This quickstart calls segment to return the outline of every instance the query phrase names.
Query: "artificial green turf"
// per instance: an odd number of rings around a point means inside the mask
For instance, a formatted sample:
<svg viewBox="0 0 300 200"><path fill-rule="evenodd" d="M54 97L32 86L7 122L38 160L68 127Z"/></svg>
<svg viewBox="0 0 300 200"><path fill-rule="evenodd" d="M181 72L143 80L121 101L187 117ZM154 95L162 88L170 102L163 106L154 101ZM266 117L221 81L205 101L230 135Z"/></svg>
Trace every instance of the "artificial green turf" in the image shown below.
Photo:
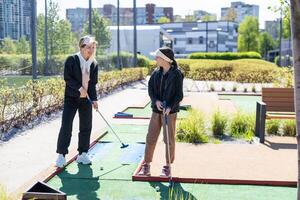
<svg viewBox="0 0 300 200"><path fill-rule="evenodd" d="M151 104L149 103L143 108L128 108L122 112L124 112L130 114L134 115L133 116L133 117L137 117L150 118L152 113ZM180 110L180 112L178 112L177 117L178 118L186 118L187 114L187 111L185 110Z"/></svg>
<svg viewBox="0 0 300 200"><path fill-rule="evenodd" d="M123 143L140 142L145 142L146 135L148 130L148 125L131 125L133 124L127 125L119 125L113 124L112 127L115 132L119 137L122 141ZM118 140L117 138L109 127L107 127L108 133L102 138L100 139L103 141L107 141L118 142Z"/></svg>
<svg viewBox="0 0 300 200"><path fill-rule="evenodd" d="M167 183L153 182L148 182L132 181L132 176L137 167L142 155L141 151L144 147L143 144L137 144L138 139L134 138L126 149L120 149L120 144L116 142L102 142L104 138L88 152L94 164L88 166L79 164L74 162L67 166L65 170L50 180L47 184L68 194L68 200L83 199L85 200L102 199L108 200L113 199L141 199L145 200L160 199L172 199L176 200L185 199L221 200L288 200L296 199L296 188L284 187L257 186L245 185L231 185L209 184L184 184L176 183L172 189L167 188ZM113 126L122 135L122 130L128 132L124 135L136 135L128 129L127 125ZM146 127L137 125L136 132L141 131L141 135L145 136ZM128 163L126 157L132 157L139 158Z"/></svg>
<svg viewBox="0 0 300 200"><path fill-rule="evenodd" d="M253 113L256 111L256 102L262 100L261 96L243 95L219 95L219 98L222 99L230 99L237 107L238 108L242 111L246 112Z"/></svg>

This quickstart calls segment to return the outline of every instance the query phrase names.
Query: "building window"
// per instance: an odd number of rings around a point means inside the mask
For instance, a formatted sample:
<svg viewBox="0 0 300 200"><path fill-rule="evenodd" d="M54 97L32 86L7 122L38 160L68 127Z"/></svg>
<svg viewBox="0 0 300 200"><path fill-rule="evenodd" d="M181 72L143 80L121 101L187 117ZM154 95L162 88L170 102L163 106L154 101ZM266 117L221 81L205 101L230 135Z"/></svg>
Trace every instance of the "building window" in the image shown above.
<svg viewBox="0 0 300 200"><path fill-rule="evenodd" d="M203 44L203 37L201 35L199 38L199 44Z"/></svg>
<svg viewBox="0 0 300 200"><path fill-rule="evenodd" d="M188 38L187 41L188 44L193 44L193 39L192 38Z"/></svg>

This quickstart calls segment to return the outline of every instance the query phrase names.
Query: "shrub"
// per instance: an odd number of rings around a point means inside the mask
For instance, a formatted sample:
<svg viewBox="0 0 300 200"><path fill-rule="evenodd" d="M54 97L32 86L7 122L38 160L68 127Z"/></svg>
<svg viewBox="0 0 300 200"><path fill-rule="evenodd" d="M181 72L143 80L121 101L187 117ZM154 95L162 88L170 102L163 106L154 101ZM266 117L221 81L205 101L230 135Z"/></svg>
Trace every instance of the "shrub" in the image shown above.
<svg viewBox="0 0 300 200"><path fill-rule="evenodd" d="M227 116L223 114L218 110L214 112L212 118L212 132L214 136L218 137L224 135L226 129L227 123Z"/></svg>
<svg viewBox="0 0 300 200"><path fill-rule="evenodd" d="M62 106L63 102L65 81L61 78L52 78L45 80L29 81L21 87L11 87L0 85L0 138L1 136L1 132L5 132L13 126L20 126L29 122L32 118L46 113L47 114L58 109ZM98 94L106 94L117 88L127 83L143 79L148 72L146 68L130 68L119 71L114 71L101 73L98 82L97 88Z"/></svg>
<svg viewBox="0 0 300 200"><path fill-rule="evenodd" d="M259 53L255 52L236 52L238 53L233 52L215 53L214 52L212 53L208 52L210 53L197 52L199 53L193 53L188 56L188 58L193 59L213 59L228 60L232 60L248 58L253 59L261 59L261 55Z"/></svg>
<svg viewBox="0 0 300 200"><path fill-rule="evenodd" d="M177 140L181 142L196 143L207 143L208 141L208 137L205 133L205 122L203 113L197 110L192 109L188 111L188 115L187 118L180 121L177 128L177 132L176 136Z"/></svg>
<svg viewBox="0 0 300 200"><path fill-rule="evenodd" d="M252 140L254 133L255 116L252 114L247 114L240 112L242 111L237 111L239 112L235 113L232 119L230 126L230 135L235 138L243 138L247 140Z"/></svg>
<svg viewBox="0 0 300 200"><path fill-rule="evenodd" d="M266 132L269 134L275 135L279 135L280 121L281 120L267 120L266 123Z"/></svg>
<svg viewBox="0 0 300 200"><path fill-rule="evenodd" d="M294 87L294 81L293 68L289 68L283 67L278 69L278 75L276 79L274 81L274 86L277 87L289 88Z"/></svg>
<svg viewBox="0 0 300 200"><path fill-rule="evenodd" d="M296 121L294 120L285 120L283 123L283 135L288 136L296 136Z"/></svg>
<svg viewBox="0 0 300 200"><path fill-rule="evenodd" d="M3 200L13 200L14 198L10 195L8 193L6 189L1 185L0 186L0 199Z"/></svg>
<svg viewBox="0 0 300 200"><path fill-rule="evenodd" d="M232 90L234 92L238 91L237 90L237 84L234 84Z"/></svg>
<svg viewBox="0 0 300 200"><path fill-rule="evenodd" d="M215 91L215 88L213 84L210 84L210 91L213 91L211 92Z"/></svg>
<svg viewBox="0 0 300 200"><path fill-rule="evenodd" d="M255 85L252 85L252 92L255 93L256 93L256 89Z"/></svg>
<svg viewBox="0 0 300 200"><path fill-rule="evenodd" d="M274 81L278 76L278 67L271 63L266 61L254 59L243 59L239 60L228 61L220 60L203 60L199 61L195 60L195 62L191 62L190 66L190 70L187 77L196 80L222 81L234 81L244 83L269 83Z"/></svg>

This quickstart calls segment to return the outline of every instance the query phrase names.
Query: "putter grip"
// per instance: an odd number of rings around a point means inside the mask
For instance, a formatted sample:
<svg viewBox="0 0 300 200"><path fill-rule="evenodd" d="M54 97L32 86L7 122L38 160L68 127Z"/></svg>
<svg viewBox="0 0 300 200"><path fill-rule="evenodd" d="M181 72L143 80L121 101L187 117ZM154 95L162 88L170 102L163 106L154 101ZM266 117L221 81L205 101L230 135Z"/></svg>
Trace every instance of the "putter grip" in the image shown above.
<svg viewBox="0 0 300 200"><path fill-rule="evenodd" d="M163 108L166 109L167 105L166 101L163 101Z"/></svg>

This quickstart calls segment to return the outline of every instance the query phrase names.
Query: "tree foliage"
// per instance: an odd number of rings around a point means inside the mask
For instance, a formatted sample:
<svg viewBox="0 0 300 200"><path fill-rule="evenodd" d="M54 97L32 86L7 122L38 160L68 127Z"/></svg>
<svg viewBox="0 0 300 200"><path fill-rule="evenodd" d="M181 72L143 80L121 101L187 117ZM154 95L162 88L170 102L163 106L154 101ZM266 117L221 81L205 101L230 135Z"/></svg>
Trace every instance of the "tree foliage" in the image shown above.
<svg viewBox="0 0 300 200"><path fill-rule="evenodd" d="M240 25L238 31L238 51L240 52L244 52L244 51L248 52L249 51L253 51L258 52L259 46L259 26L258 19L255 17L251 16L247 16Z"/></svg>

